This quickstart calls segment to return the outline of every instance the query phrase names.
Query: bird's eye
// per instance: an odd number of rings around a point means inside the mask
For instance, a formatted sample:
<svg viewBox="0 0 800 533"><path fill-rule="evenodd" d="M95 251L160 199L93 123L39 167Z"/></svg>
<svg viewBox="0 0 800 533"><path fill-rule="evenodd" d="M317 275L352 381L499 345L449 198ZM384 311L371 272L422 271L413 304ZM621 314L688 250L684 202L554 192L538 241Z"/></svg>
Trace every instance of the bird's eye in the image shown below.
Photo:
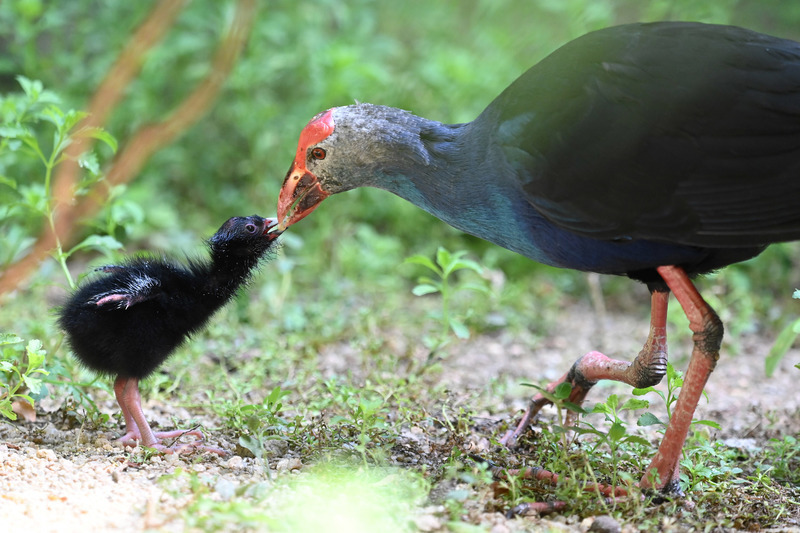
<svg viewBox="0 0 800 533"><path fill-rule="evenodd" d="M249 233L254 233L256 230L256 226L252 224L248 224L245 226L245 230Z"/></svg>
<svg viewBox="0 0 800 533"><path fill-rule="evenodd" d="M313 149L312 148L311 155L312 158L317 160L321 160L325 159L326 155L326 151L323 149L318 147Z"/></svg>

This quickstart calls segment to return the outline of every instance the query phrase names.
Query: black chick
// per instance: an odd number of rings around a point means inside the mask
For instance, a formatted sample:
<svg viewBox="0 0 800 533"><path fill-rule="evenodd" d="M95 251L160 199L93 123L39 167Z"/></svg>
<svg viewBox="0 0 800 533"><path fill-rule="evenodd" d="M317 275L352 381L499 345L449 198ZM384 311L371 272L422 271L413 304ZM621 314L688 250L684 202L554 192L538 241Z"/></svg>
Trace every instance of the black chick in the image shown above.
<svg viewBox="0 0 800 533"><path fill-rule="evenodd" d="M278 221L254 216L230 218L207 242L210 250L210 261L189 261L186 267L162 257L145 256L132 258L121 265L107 266L97 269L109 274L80 287L60 310L59 322L76 357L86 366L100 373L116 376L114 390L127 426L127 433L118 440L124 444L140 441L142 445L155 448L167 453L179 452L201 448L224 456L224 450L199 445L203 434L196 430L153 433L142 411L138 382L156 370L191 334L200 330L214 313L227 303L248 279L267 252L274 248L279 232L270 232ZM198 437L195 441L170 447L161 444L161 440L189 434Z"/></svg>

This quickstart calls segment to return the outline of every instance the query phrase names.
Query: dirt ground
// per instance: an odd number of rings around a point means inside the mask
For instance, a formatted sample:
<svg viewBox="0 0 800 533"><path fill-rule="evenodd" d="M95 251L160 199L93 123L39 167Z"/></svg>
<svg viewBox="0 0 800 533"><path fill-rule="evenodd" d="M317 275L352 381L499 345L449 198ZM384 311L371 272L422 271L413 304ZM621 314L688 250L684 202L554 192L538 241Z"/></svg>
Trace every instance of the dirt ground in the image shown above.
<svg viewBox="0 0 800 533"><path fill-rule="evenodd" d="M58 406L44 404L37 423L0 424L0 530L33 532L48 531L184 531L180 513L185 498L157 480L179 467L213 480L214 490L229 497L240 486L264 480L268 474L250 458L235 455L224 458L206 454L201 457L156 456L139 465L128 461L129 454L113 441L117 433L85 430L66 418ZM480 336L458 345L452 356L445 360L440 379L447 382L451 390L464 392L486 389L495 379L508 382L508 392L486 416L486 423L518 416L529 390L518 386L521 381L557 378L577 356L602 344L607 354L629 359L638 351L647 333L647 317L612 313L599 325L587 306L578 305L562 314L545 340L514 339L504 334ZM799 350L790 351L773 378L765 378L762 361L773 340L753 334L740 338L740 354L723 354L707 388L710 402L702 402L696 416L719 421L723 429L715 436L745 448L763 446L770 437L800 434L800 394L796 390L800 372L792 366L800 360ZM498 512L486 512L475 520L492 533L544 530L587 531L592 522L559 517L549 522L536 517L508 519ZM174 419L203 419L203 415L147 401L145 409L152 422L172 428ZM296 476L305 466L285 448L277 447L270 456L271 476ZM415 522L420 531L445 531L441 509L433 502L419 510ZM334 346L320 353L320 364L333 370L347 366L352 353ZM685 369L687 345L672 343L671 358L679 368ZM800 510L795 510L777 531L800 531ZM416 440L410 450L425 449L425 433L402 435L401 439ZM213 434L209 441L232 451L236 446L223 435ZM609 394L611 387L593 395L590 401ZM115 405L109 400L103 408L115 413ZM478 422L474 441L482 442ZM412 464L419 461L404 457L402 461ZM210 418L207 427L219 426Z"/></svg>

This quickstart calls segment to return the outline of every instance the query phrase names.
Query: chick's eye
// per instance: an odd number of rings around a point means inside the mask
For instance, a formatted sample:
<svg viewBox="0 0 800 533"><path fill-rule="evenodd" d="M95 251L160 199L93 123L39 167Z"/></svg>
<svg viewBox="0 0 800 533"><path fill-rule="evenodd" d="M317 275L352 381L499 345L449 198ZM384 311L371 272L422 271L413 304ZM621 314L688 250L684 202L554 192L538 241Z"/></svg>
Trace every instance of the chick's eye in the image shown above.
<svg viewBox="0 0 800 533"><path fill-rule="evenodd" d="M245 230L249 233L254 233L256 230L256 226L252 224L248 224L245 226Z"/></svg>
<svg viewBox="0 0 800 533"><path fill-rule="evenodd" d="M323 149L318 147L311 150L311 156L313 159L320 160L324 159L326 156L326 151Z"/></svg>

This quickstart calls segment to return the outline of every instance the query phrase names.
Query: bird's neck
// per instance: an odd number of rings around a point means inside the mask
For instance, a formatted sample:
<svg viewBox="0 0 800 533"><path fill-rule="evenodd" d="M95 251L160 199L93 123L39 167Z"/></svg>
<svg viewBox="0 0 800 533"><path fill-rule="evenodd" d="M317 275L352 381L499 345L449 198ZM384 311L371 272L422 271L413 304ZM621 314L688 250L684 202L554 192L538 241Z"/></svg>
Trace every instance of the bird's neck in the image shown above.
<svg viewBox="0 0 800 533"><path fill-rule="evenodd" d="M446 124L419 117L390 107L360 104L335 110L334 120L345 125L336 141L342 152L352 154L330 172L340 178L333 193L365 185L380 188L402 197L459 230L489 241L543 263L556 265L560 262L547 256L538 242L540 234L549 235L548 230L540 231L547 223L527 201L521 189L526 178L509 162L508 148L503 136L513 136L513 132L498 130L498 106L490 106L473 122L462 124Z"/></svg>
<svg viewBox="0 0 800 533"><path fill-rule="evenodd" d="M251 255L242 256L212 249L212 259L210 264L206 265L206 271L203 276L204 282L203 294L210 298L217 300L223 303L232 297L241 286L247 283L258 264L259 258Z"/></svg>
<svg viewBox="0 0 800 533"><path fill-rule="evenodd" d="M372 118L368 123L375 129L360 138L361 153L370 154L363 162L348 165L341 174L353 173L352 186L368 185L389 191L407 200L458 229L503 244L503 237L490 234L492 225L496 227L499 210L509 209L508 199L520 196L507 191L515 186L502 154L497 147L487 142L481 130L485 121L479 120L463 124L446 124L419 117L399 110L392 116L392 108L385 108L388 118ZM352 188L345 182L345 188Z"/></svg>

